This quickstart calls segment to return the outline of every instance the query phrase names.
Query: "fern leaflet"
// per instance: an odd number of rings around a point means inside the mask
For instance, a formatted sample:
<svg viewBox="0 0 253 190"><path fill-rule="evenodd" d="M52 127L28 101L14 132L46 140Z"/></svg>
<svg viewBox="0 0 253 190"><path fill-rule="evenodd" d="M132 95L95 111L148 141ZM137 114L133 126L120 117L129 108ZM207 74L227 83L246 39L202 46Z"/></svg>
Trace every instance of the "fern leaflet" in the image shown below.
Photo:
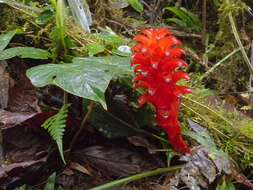
<svg viewBox="0 0 253 190"><path fill-rule="evenodd" d="M64 158L63 149L63 137L66 125L67 115L68 117L68 111L69 105L64 105L57 114L51 117L44 122L41 127L43 127L49 133L52 138L56 143L61 157L65 165L65 163L66 163Z"/></svg>

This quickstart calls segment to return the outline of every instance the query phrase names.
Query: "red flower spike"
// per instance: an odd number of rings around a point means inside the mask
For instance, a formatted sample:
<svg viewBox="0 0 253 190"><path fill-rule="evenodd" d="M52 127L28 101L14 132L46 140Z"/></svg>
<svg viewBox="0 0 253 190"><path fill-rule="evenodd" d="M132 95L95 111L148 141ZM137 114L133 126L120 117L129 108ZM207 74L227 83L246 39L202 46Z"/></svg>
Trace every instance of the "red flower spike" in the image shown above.
<svg viewBox="0 0 253 190"><path fill-rule="evenodd" d="M140 106L148 103L154 106L156 113L156 121L159 126L166 131L169 141L175 150L183 154L190 153L190 149L183 140L178 120L178 115L180 104L180 97L185 94L191 93L190 89L184 86L177 85L177 82L183 79L185 80L189 80L189 76L184 71L178 71L178 68L182 68L187 66L187 63L182 59L185 55L184 50L178 47L181 43L177 38L173 36L169 30L164 28L160 29L148 29L144 30L138 35L133 38L137 43L132 49L132 57L131 66L133 66L136 76L133 80L134 89L139 88L143 88L146 92L141 96L140 96L138 101Z"/></svg>

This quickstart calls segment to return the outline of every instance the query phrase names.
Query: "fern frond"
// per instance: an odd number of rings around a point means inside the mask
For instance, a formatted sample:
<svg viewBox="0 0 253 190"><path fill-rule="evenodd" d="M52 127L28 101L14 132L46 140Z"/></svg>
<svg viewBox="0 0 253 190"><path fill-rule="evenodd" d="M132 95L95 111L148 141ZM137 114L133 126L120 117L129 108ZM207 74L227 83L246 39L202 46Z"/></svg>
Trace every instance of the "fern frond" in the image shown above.
<svg viewBox="0 0 253 190"><path fill-rule="evenodd" d="M63 151L63 137L66 125L66 120L67 120L69 104L68 105L64 105L59 111L57 114L51 117L44 122L41 127L43 127L49 133L52 138L56 143L61 157L65 165L65 163L66 163L64 158Z"/></svg>

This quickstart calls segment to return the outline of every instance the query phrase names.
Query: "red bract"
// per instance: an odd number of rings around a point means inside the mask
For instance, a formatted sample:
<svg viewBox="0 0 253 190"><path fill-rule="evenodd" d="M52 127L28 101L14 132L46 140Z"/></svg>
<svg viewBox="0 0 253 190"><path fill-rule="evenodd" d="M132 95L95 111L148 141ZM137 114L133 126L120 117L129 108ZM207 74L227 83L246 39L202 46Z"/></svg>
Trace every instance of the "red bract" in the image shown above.
<svg viewBox="0 0 253 190"><path fill-rule="evenodd" d="M187 63L182 58L185 54L184 50L178 47L182 43L174 37L168 29L147 29L142 31L140 35L136 35L134 39L137 43L132 49L133 54L131 64L134 68L136 76L133 80L133 88L141 88L145 89L145 93L139 97L139 101L140 107L146 103L153 105L156 111L156 123L167 132L168 139L176 151L183 153L189 153L190 150L182 138L178 120L178 115L180 104L180 97L185 94L192 93L190 89L184 86L177 85L177 82L182 79L189 80L189 76L184 72L177 69L186 67Z"/></svg>

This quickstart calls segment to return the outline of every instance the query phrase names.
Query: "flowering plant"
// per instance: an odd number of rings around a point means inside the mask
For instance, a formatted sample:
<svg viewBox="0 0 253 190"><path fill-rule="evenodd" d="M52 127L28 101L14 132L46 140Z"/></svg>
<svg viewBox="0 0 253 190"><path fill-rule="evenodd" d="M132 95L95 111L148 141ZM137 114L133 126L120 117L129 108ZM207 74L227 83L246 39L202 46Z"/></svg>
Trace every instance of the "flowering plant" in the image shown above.
<svg viewBox="0 0 253 190"><path fill-rule="evenodd" d="M169 30L164 28L160 29L147 29L142 31L141 34L135 36L134 39L137 43L132 49L132 59L131 64L134 68L136 76L133 80L133 89L141 88L145 89L145 93L140 96L138 100L140 107L146 103L149 103L154 106L156 113L156 121L158 125L166 131L169 141L175 150L181 153L189 153L190 150L183 140L178 120L178 115L180 104L180 97L185 94L192 93L190 89L184 86L177 85L177 82L182 79L189 80L189 76L183 71L177 70L180 68L186 67L187 63L182 59L185 54L184 50L180 48L181 42L174 37Z"/></svg>

